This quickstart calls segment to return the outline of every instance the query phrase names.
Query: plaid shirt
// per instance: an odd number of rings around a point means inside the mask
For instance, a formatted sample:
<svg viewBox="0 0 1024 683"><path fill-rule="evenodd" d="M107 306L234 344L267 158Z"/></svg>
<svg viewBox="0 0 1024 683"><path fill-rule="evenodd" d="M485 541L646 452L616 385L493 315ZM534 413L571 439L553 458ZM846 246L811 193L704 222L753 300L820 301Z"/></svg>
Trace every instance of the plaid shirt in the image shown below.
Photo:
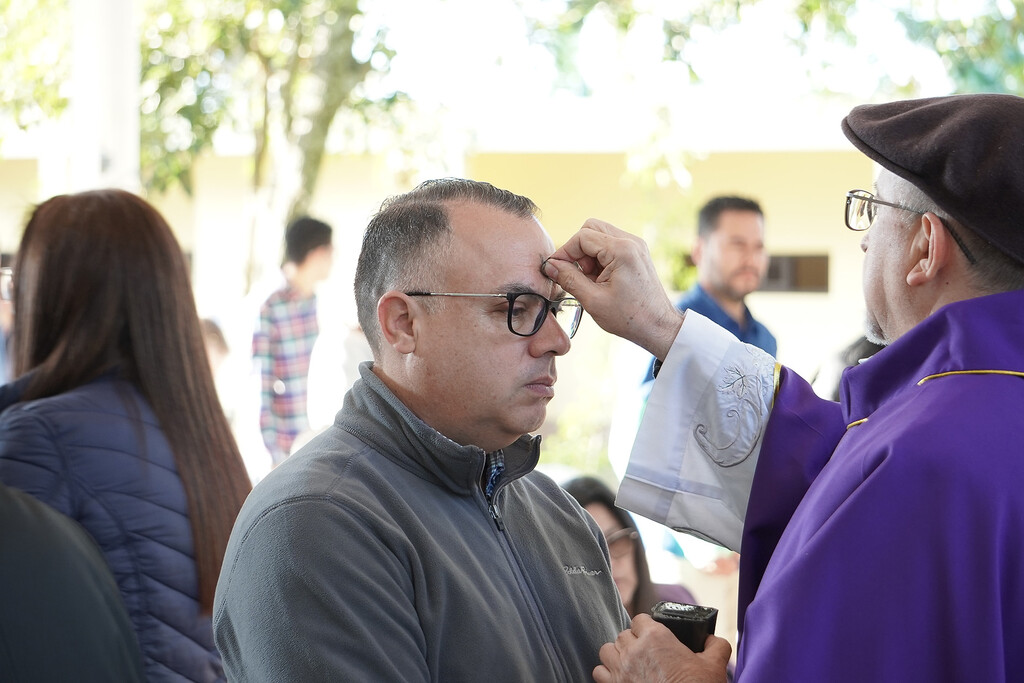
<svg viewBox="0 0 1024 683"><path fill-rule="evenodd" d="M258 363L261 380L260 426L264 442L271 454L274 463L278 464L289 455L295 438L309 427L307 412L307 397L308 375L311 353L319 332L316 311L316 295L305 297L288 285L271 295L260 308L259 325L253 336L253 358Z"/></svg>
<svg viewBox="0 0 1024 683"><path fill-rule="evenodd" d="M503 452L501 449L488 454L487 459L487 480L484 488L485 496L488 502L493 502L493 496L502 475L505 469L505 464Z"/></svg>

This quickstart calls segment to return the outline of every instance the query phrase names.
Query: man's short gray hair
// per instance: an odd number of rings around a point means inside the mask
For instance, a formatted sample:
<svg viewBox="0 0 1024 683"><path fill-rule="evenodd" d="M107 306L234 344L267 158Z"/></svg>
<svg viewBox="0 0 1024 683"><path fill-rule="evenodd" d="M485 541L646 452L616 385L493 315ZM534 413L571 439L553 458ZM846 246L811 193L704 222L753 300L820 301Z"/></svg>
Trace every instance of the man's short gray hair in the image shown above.
<svg viewBox="0 0 1024 683"><path fill-rule="evenodd" d="M359 322L375 357L379 357L382 340L377 317L377 303L383 294L394 289L430 289L448 260L452 234L448 206L454 203L471 202L493 206L517 217L529 218L537 215L538 209L532 200L484 182L455 178L446 178L426 181L409 192L386 199L366 228L356 270L354 287Z"/></svg>
<svg viewBox="0 0 1024 683"><path fill-rule="evenodd" d="M975 258L976 262L969 272L970 284L983 293L994 293L1024 289L1024 264L1004 253L968 226L952 218L923 191L905 179L894 175L896 196L894 202L916 211L935 213L961 238L967 248ZM916 220L915 214L908 214L902 221L908 225Z"/></svg>

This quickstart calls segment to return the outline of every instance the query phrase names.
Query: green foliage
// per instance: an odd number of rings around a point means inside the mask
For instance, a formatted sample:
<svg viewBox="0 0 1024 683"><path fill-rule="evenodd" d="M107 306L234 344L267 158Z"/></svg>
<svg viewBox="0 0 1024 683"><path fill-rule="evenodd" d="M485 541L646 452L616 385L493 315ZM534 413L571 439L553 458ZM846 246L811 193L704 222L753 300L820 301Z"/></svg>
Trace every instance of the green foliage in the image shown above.
<svg viewBox="0 0 1024 683"><path fill-rule="evenodd" d="M665 38L665 59L685 63L690 71L691 80L697 80L697 76L688 65L686 55L686 48L693 36L694 29L707 28L714 30L721 30L740 21L743 6L755 4L758 0L721 0L719 1L703 1L699 3L680 3L677 7L678 13L664 18L663 27Z"/></svg>
<svg viewBox="0 0 1024 683"><path fill-rule="evenodd" d="M390 127L402 124L391 112L408 104L400 93L378 92L374 85L389 68L392 55L383 30L366 28L359 0L144 0L141 21L141 167L145 186L161 192L179 183L190 191L192 160L212 145L215 133L229 128L253 139L253 189L265 185L275 136L298 151L302 190L291 207L301 211L314 189L329 130L340 112L345 112L346 132L356 135L374 120ZM59 116L68 104L64 86L70 75L70 12L66 0L0 0L0 119L26 129ZM939 17L933 1L910 0L895 14L912 40L937 52L959 90L1024 93L1024 1L989 0L972 7L972 15L954 19ZM576 66L577 37L589 18L599 16L625 34L642 17L658 11L664 34L664 58L684 64L691 80L699 78L687 61L688 48L696 31L719 31L739 21L745 9L760 0L711 0L653 5L635 0L565 0L560 3L520 1L528 8L532 39L554 53L563 86L584 95L590 91ZM825 35L855 48L858 43L848 19L859 8L856 0L795 0L792 11L798 29L791 38L805 46L809 35ZM878 87L912 95L913 82L898 88L882 84ZM674 163L667 156L651 166L661 173Z"/></svg>
<svg viewBox="0 0 1024 683"><path fill-rule="evenodd" d="M383 42L384 34L366 36L359 32L362 15L357 0L146 0L142 47L142 164L145 186L162 191L177 182L190 191L192 158L212 144L214 133L226 125L253 138L253 187L258 190L265 182L274 134L300 149L301 201L308 201L318 174L328 131L338 110L346 107L358 108L365 96L358 88L370 74L386 72L392 55Z"/></svg>
<svg viewBox="0 0 1024 683"><path fill-rule="evenodd" d="M961 91L968 92L997 92L1024 95L1024 1L1008 2L987 2L984 11L966 19L947 20L919 18L915 11L901 12L898 16L915 42L932 45Z"/></svg>
<svg viewBox="0 0 1024 683"><path fill-rule="evenodd" d="M937 53L942 59L958 91L1024 93L1024 3L1020 0L985 0L971 5L969 15L955 19L943 18L934 0L907 0L900 8L892 7L892 16L901 22L911 40ZM638 0L566 0L560 9L533 21L533 39L552 50L566 84L584 94L588 88L574 65L578 36L588 18L598 14L625 34L632 27L639 15L652 10ZM745 8L758 4L760 0L696 0L692 2L664 3L656 9L664 31L664 58L685 65L692 80L698 79L688 61L687 48L696 32L704 30L720 31L739 21ZM797 29L790 38L804 51L813 37L825 36L829 40L856 49L858 37L851 28L850 18L858 9L858 0L796 0L791 8ZM914 84L904 86L882 82L880 90L912 96Z"/></svg>
<svg viewBox="0 0 1024 683"><path fill-rule="evenodd" d="M855 44L855 37L848 27L848 18L849 14L856 4L856 0L804 0L797 3L794 9L794 14L799 22L803 34L811 33L816 24L822 25L830 35L849 45Z"/></svg>
<svg viewBox="0 0 1024 683"><path fill-rule="evenodd" d="M902 23L909 39L939 54L958 92L986 91L1024 94L1024 3L1020 0L989 0L971 5L969 17L956 19L942 19L933 0L906 0L903 10L890 9L893 17ZM553 52L566 85L581 94L589 91L575 65L579 35L589 18L598 18L627 34L642 13L657 12L664 32L664 59L684 65L691 80L700 80L688 60L688 47L696 34L725 29L741 20L744 10L758 4L760 0L701 0L661 3L655 7L645 0L567 0L555 10L533 20L533 39ZM669 149L662 141L672 137L664 124L651 135L647 149L636 152L630 180L641 187L656 189L676 186L685 196L681 202L653 201L652 206L662 207L633 223L642 227L660 273L670 288L683 291L693 283L695 272L687 257L693 239L690 227L693 223L685 200L687 159L683 153ZM866 4L855 0L795 0L792 6L794 32L787 37L807 55L812 44L842 45L850 49L836 53L835 59L848 59L857 52L859 36L854 32L850 18ZM896 83L882 76L877 87L878 96L913 96L918 82ZM827 56L808 61L808 77L813 81L828 70Z"/></svg>
<svg viewBox="0 0 1024 683"><path fill-rule="evenodd" d="M362 31L362 12L356 0L144 0L140 20L141 75L140 110L142 182L147 189L162 192L177 184L191 192L193 159L212 145L216 131L228 128L253 139L253 190L264 186L274 135L298 149L303 192L296 202L307 201L317 177L327 135L337 112L346 108L365 117L386 110L402 97L395 93L368 95L366 80L387 72L393 53L385 44L383 31ZM25 129L60 116L68 104L64 89L70 77L70 11L66 0L0 0L0 117Z"/></svg>
<svg viewBox="0 0 1024 683"><path fill-rule="evenodd" d="M646 10L633 0L567 0L562 10L543 16L534 16L529 20L532 41L547 47L554 54L563 87L587 95L589 91L577 68L576 52L579 34L588 18L593 14L601 14L622 33L627 33ZM664 48L664 59L678 61L687 67L691 80L698 80L685 56L685 50L695 28L705 27L719 30L738 21L742 7L758 0L696 0L698 1L665 4L673 10L660 16L665 37Z"/></svg>
<svg viewBox="0 0 1024 683"><path fill-rule="evenodd" d="M908 0L901 9L893 9L894 16L903 25L909 39L939 55L958 92L1000 92L1024 95L1024 3L1019 0L987 0L970 5L969 14L958 18L945 18L939 14L940 8L931 0ZM846 45L857 46L857 36L849 29L848 18L857 6L856 0L803 0L795 7L805 35L817 24L822 27L830 39L843 41ZM945 10L953 9L956 5L949 5Z"/></svg>
<svg viewBox="0 0 1024 683"><path fill-rule="evenodd" d="M70 75L70 62L67 57L70 50L70 13L65 0L0 0L0 116L24 129L57 117L64 111L69 101L60 88Z"/></svg>
<svg viewBox="0 0 1024 683"><path fill-rule="evenodd" d="M575 57L578 43L578 36L584 21L599 4L598 0L569 0L565 7L545 15L530 16L528 11L524 10L531 41L545 46L553 54L559 79L558 86L581 95L589 94L588 88L577 70Z"/></svg>
<svg viewBox="0 0 1024 683"><path fill-rule="evenodd" d="M141 96L141 168L143 185L152 190L163 192L175 183L180 183L189 193L192 189L191 172L192 160L212 143L214 133L224 120L231 95L230 63L231 45L223 16L210 16L215 10L200 2L184 0L177 2L148 2L145 7L145 21L142 35Z"/></svg>

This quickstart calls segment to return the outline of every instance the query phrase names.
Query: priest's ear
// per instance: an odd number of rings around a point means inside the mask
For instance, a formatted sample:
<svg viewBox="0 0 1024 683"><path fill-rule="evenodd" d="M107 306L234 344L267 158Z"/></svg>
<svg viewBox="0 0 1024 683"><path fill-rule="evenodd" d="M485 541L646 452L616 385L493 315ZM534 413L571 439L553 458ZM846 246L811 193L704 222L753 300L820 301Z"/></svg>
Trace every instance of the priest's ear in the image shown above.
<svg viewBox="0 0 1024 683"><path fill-rule="evenodd" d="M952 266L955 258L956 244L943 222L936 214L929 212L922 215L911 243L914 260L906 279L909 286L920 286L936 280L944 270Z"/></svg>
<svg viewBox="0 0 1024 683"><path fill-rule="evenodd" d="M410 297L400 291L392 290L382 295L377 304L377 314L383 342L399 353L404 354L412 353L415 349L414 321L421 310L417 302Z"/></svg>

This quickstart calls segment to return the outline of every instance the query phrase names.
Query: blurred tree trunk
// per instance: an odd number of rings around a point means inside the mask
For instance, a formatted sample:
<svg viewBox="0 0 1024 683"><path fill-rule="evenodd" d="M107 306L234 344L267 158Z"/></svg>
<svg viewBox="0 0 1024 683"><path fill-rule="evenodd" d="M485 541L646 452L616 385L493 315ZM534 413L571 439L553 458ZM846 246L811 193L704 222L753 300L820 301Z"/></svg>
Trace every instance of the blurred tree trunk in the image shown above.
<svg viewBox="0 0 1024 683"><path fill-rule="evenodd" d="M355 35L348 27L354 13L344 14L333 24L326 49L318 56L312 72L322 85L322 95L319 108L309 117L309 130L298 138L300 184L288 210L287 222L308 212L311 199L315 189L323 161L328 133L338 112L351 97L354 89L364 80L371 69L369 65L357 62L353 57L353 43Z"/></svg>

